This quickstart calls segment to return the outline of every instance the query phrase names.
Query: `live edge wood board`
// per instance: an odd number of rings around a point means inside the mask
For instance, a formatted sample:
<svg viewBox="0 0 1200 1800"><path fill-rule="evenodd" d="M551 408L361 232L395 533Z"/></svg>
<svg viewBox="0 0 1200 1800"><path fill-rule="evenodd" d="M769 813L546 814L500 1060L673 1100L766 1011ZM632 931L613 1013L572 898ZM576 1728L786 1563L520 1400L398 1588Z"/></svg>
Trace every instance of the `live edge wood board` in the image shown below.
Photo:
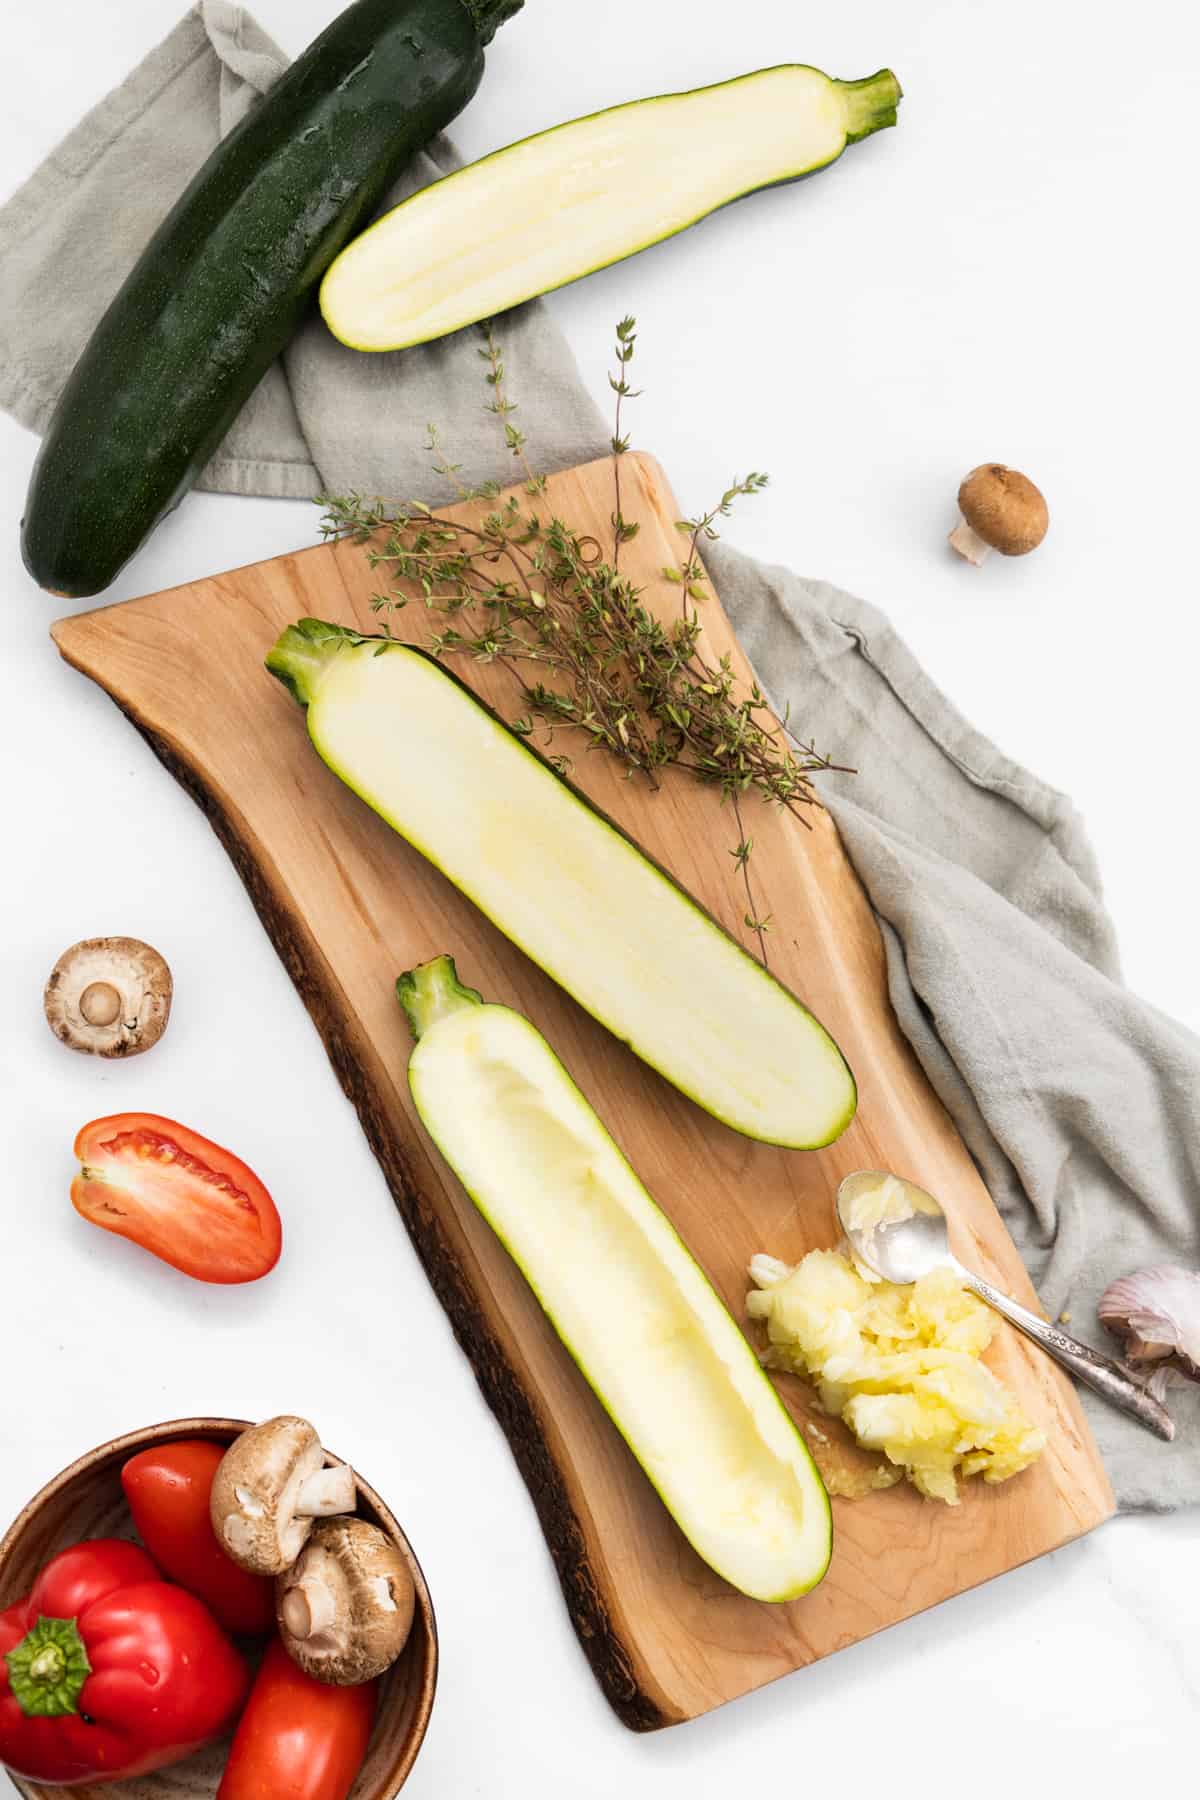
<svg viewBox="0 0 1200 1800"><path fill-rule="evenodd" d="M747 1261L760 1249L791 1260L836 1240L831 1201L841 1175L857 1167L890 1167L944 1198L960 1257L1029 1305L1037 1301L1011 1240L961 1141L899 1032L888 1003L882 944L871 910L827 814L806 831L780 811L750 803L758 904L772 916L771 965L833 1031L859 1079L859 1115L834 1147L807 1155L754 1144L712 1120L652 1073L556 988L323 765L307 740L302 713L262 665L277 632L304 614L378 630L369 597L378 584L357 547L329 544L58 623L53 633L62 655L106 689L205 812L236 865L352 1099L424 1267L513 1450L536 1507L581 1644L606 1695L626 1726L648 1730L691 1718L1079 1536L1111 1515L1114 1499L1071 1386L1052 1364L1006 1327L988 1358L1050 1440L1038 1467L997 1488L970 1483L957 1510L920 1500L908 1486L834 1502L836 1549L828 1577L809 1597L780 1607L747 1601L711 1574L688 1547L540 1313L522 1279L424 1138L407 1095L408 1031L392 991L398 972L449 949L468 983L526 1013L544 1032L739 1319L743 1319ZM577 755L573 778L743 941L745 899L735 878L733 820L716 795L679 776L655 795L600 754ZM652 604L679 605L660 569L679 560L678 512L658 465L643 456L627 458L622 507L642 528L622 557ZM604 541L611 532L611 466L602 461L552 479L546 507ZM514 717L514 694L505 671L459 661L453 667L505 716ZM747 666L718 603L704 609L710 649ZM845 1473L863 1460L827 1419L821 1459ZM780 1389L801 1422L816 1422L803 1383L784 1377ZM417 604L395 620L397 633L422 642L431 623Z"/></svg>

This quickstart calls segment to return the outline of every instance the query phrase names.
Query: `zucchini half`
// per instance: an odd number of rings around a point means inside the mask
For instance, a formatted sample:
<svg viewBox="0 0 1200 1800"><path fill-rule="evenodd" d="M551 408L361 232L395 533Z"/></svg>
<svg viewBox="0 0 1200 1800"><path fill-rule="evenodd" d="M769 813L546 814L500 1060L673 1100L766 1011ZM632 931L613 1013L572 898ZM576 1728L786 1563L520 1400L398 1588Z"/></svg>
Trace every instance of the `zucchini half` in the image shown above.
<svg viewBox="0 0 1200 1800"><path fill-rule="evenodd" d="M828 1496L808 1449L747 1342L705 1276L540 1033L521 1015L460 985L452 958L444 955L399 978L397 992L417 1040L408 1069L416 1109L439 1150L523 1273L550 1321L680 1527L704 1561L743 1593L764 1601L792 1600L819 1583L830 1562L832 1530Z"/></svg>
<svg viewBox="0 0 1200 1800"><path fill-rule="evenodd" d="M856 1111L856 1084L837 1046L816 1018L631 841L505 726L434 658L410 646L309 619L287 629L267 658L267 666L306 708L309 736L327 765L453 882L513 942L640 1057L709 1112L746 1136L793 1148L818 1148L840 1135Z"/></svg>
<svg viewBox="0 0 1200 1800"><path fill-rule="evenodd" d="M852 143L896 122L901 86L889 69L859 81L839 81L805 65L781 65L702 89L629 103L590 115L510 145L416 194L383 217L345 248L325 274L319 299L326 322L340 341L363 351L386 351L434 339L564 285L682 231L718 208L762 187L789 182L829 165Z"/></svg>

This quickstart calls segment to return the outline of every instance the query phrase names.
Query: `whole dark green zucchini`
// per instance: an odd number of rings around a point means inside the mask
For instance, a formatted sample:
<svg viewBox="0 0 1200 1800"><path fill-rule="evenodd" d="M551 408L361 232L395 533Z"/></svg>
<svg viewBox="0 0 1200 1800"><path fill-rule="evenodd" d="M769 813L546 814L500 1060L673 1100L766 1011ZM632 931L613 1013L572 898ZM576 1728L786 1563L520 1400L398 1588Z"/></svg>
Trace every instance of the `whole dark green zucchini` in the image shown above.
<svg viewBox="0 0 1200 1800"><path fill-rule="evenodd" d="M61 396L34 469L21 535L25 564L36 582L62 596L86 596L105 588L197 478L248 397L300 323L317 283L341 247L363 227L397 173L470 100L483 74L483 47L523 0L356 0L310 47L213 153L162 224L95 330Z"/></svg>

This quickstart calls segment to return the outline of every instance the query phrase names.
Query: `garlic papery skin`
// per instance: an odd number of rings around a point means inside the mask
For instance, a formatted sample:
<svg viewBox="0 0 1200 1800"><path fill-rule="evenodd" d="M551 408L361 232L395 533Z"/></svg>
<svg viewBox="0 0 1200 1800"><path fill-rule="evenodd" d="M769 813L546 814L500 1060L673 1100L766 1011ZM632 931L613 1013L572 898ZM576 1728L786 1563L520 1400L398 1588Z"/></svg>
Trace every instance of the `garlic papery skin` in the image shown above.
<svg viewBox="0 0 1200 1800"><path fill-rule="evenodd" d="M1174 1266L1160 1265L1130 1274L1114 1282L1099 1299L1098 1315L1105 1328L1125 1341L1125 1358L1132 1366L1153 1367L1165 1374L1168 1369L1175 1370L1193 1380L1200 1381L1200 1274Z"/></svg>

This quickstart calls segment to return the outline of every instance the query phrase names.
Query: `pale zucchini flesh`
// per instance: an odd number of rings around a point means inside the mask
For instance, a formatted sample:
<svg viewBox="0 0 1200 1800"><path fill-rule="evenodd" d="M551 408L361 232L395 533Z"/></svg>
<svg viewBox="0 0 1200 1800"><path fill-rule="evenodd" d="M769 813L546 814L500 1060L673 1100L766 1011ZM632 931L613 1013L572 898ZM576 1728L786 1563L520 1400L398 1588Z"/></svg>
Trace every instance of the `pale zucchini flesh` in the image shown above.
<svg viewBox="0 0 1200 1800"><path fill-rule="evenodd" d="M525 1276L544 1311L686 1537L709 1565L740 1591L767 1602L794 1599L818 1583L829 1564L832 1531L828 1498L810 1454L747 1342L705 1276L544 1039L525 1018L458 985L452 960L443 956L400 979L398 990L418 1037L408 1068L418 1114L445 1159Z"/></svg>
<svg viewBox="0 0 1200 1800"><path fill-rule="evenodd" d="M793 1148L817 1148L840 1136L855 1112L854 1079L836 1044L818 1020L659 868L427 654L390 640L364 638L309 619L283 634L267 663L307 707L308 734L326 763L487 915L500 930L633 1051L712 1115L749 1137Z"/></svg>
<svg viewBox="0 0 1200 1800"><path fill-rule="evenodd" d="M328 326L342 341L360 350L383 351L428 341L543 294L678 233L713 211L757 189L798 179L834 162L846 145L896 121L900 85L887 69L862 81L842 82L806 65L782 65L691 92L656 97L608 109L520 141L446 177L402 203L353 241L332 264L321 286L321 307Z"/></svg>

